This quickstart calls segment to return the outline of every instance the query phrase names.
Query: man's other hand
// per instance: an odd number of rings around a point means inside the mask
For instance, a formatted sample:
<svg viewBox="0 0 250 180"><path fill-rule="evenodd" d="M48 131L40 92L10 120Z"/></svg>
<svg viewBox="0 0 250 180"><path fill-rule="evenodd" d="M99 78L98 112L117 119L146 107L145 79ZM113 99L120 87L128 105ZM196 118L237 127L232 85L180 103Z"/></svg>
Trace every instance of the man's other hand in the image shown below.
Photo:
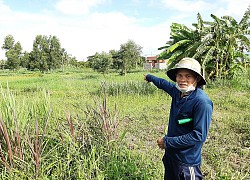
<svg viewBox="0 0 250 180"><path fill-rule="evenodd" d="M159 137L157 140L157 144L160 149L165 149L164 141L164 137Z"/></svg>

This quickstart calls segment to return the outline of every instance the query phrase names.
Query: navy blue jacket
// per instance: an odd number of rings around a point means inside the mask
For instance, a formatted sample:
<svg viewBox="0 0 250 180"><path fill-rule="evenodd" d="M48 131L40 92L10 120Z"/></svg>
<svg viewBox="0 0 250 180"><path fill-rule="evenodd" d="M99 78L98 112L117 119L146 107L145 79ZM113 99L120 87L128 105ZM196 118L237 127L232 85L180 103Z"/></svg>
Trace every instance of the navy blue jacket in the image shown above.
<svg viewBox="0 0 250 180"><path fill-rule="evenodd" d="M182 164L190 166L199 165L201 162L201 152L202 146L206 139L208 132L212 116L213 106L212 102L209 98L201 88L197 88L193 91L187 96L181 98L181 92L176 88L174 84L164 79L160 78L154 76L150 74L146 76L147 81L152 82L158 88L163 90L169 94L172 98L168 128L168 131L164 138L165 142L165 152L168 158L172 158L178 162ZM192 121L183 124L179 124L178 120L185 119L188 118L192 118Z"/></svg>

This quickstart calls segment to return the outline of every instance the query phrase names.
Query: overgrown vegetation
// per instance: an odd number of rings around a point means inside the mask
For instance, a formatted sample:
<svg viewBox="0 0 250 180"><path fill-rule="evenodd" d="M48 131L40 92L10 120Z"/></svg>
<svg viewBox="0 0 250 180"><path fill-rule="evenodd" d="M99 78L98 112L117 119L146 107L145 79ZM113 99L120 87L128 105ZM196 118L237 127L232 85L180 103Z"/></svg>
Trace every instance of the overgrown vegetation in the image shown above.
<svg viewBox="0 0 250 180"><path fill-rule="evenodd" d="M230 78L236 69L246 69L250 61L249 54L245 53L250 51L250 42L249 38L250 32L250 5L245 12L241 20L238 23L232 16L223 16L220 18L211 13L212 21L205 21L199 13L197 15L197 23L193 23L194 29L189 28L185 25L176 23L172 23L171 28L171 37L164 47L158 48L161 50L165 50L160 54L159 59L168 59L171 68L184 57L192 57L199 61L202 66L203 72L203 76L206 76L206 79L217 79Z"/></svg>
<svg viewBox="0 0 250 180"><path fill-rule="evenodd" d="M116 179L163 179L163 166L161 160L163 152L157 148L156 139L164 134L167 124L171 98L142 80L146 72L129 73L126 77L115 74L102 75L89 70L83 72L75 71L61 72L49 74L43 74L27 72L0 72L1 92L0 104L1 108L0 115L0 167L1 171L0 179ZM250 105L249 96L249 74L231 80L222 80L209 83L205 90L214 102L214 110L213 119L208 139L203 147L203 160L202 169L208 179L249 179L250 170L249 166L250 150L249 111ZM167 78L162 71L152 73L163 78Z"/></svg>

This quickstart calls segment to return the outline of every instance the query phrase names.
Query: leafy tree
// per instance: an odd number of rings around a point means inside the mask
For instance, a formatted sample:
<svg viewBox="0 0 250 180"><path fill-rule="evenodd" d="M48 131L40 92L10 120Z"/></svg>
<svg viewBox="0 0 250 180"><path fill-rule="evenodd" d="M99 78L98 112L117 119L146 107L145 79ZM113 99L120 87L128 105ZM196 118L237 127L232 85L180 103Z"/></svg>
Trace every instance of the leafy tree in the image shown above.
<svg viewBox="0 0 250 180"><path fill-rule="evenodd" d="M51 70L58 68L60 68L62 63L62 52L61 45L59 39L55 36L50 36L47 40L49 47L49 56L47 64L48 64L48 68Z"/></svg>
<svg viewBox="0 0 250 180"><path fill-rule="evenodd" d="M65 49L63 47L61 50L61 58L62 70L64 73L64 67L68 65L68 55Z"/></svg>
<svg viewBox="0 0 250 180"><path fill-rule="evenodd" d="M120 47L119 54L118 56L121 61L121 75L126 75L127 72L133 68L137 68L138 63L142 60L141 59L142 47L141 46L136 44L134 41L130 40L128 40L127 43L121 45Z"/></svg>
<svg viewBox="0 0 250 180"><path fill-rule="evenodd" d="M20 66L24 68L28 68L30 57L30 52L29 54L26 50L23 54L23 56L21 56L20 62Z"/></svg>
<svg viewBox="0 0 250 180"><path fill-rule="evenodd" d="M20 65L20 61L21 57L22 49L20 42L17 42L14 46L14 47L9 50L6 55L7 55L7 67L10 69L15 70L13 69L18 69Z"/></svg>
<svg viewBox="0 0 250 180"><path fill-rule="evenodd" d="M62 69L64 72L64 67L70 66L77 67L78 67L79 64L78 63L76 59L76 57L72 57L72 55L68 54L64 48L62 48L61 51L61 63Z"/></svg>
<svg viewBox="0 0 250 180"><path fill-rule="evenodd" d="M142 67L144 62L146 62L146 57L144 56L140 56L140 61L139 59L137 66L138 64L141 68Z"/></svg>
<svg viewBox="0 0 250 180"><path fill-rule="evenodd" d="M6 68L14 70L18 68L19 63L17 54L16 54L14 49L11 49L7 51L6 54L7 59L6 64Z"/></svg>
<svg viewBox="0 0 250 180"><path fill-rule="evenodd" d="M68 66L69 65L70 65L74 67L77 67L78 66L78 62L76 58L77 57L71 57L69 56Z"/></svg>
<svg viewBox="0 0 250 180"><path fill-rule="evenodd" d="M116 69L117 70L122 69L122 59L120 57L119 51L117 50L110 50L109 53L112 57L113 61L112 65L111 66L112 69Z"/></svg>
<svg viewBox="0 0 250 180"><path fill-rule="evenodd" d="M76 62L73 66L80 68L86 68L84 67L91 68L89 62L88 61L84 62L86 61L78 61L80 62Z"/></svg>
<svg viewBox="0 0 250 180"><path fill-rule="evenodd" d="M32 49L29 65L29 69L34 70L34 69L38 69L43 72L45 71L52 70L58 68L60 68L63 62L62 55L62 51L59 39L55 36L50 36L50 37L39 35L37 35L33 44L33 51Z"/></svg>
<svg viewBox="0 0 250 180"><path fill-rule="evenodd" d="M59 39L55 36L37 35L33 43L33 48L30 53L26 52L22 54L22 48L20 42L15 43L14 37L11 35L5 36L4 44L2 45L2 49L6 50L7 63L4 65L8 68L12 69L16 69L20 66L33 70L37 69L43 72L51 70L69 65L69 64L73 65L77 65L77 61L75 57L71 57L61 46Z"/></svg>
<svg viewBox="0 0 250 180"><path fill-rule="evenodd" d="M47 41L47 36L37 35L33 44L33 49L31 53L31 56L29 65L29 69L32 70L38 69L43 72L46 71L48 71L49 65L48 67L49 57L49 45Z"/></svg>
<svg viewBox="0 0 250 180"><path fill-rule="evenodd" d="M7 35L4 40L4 44L2 45L2 49L7 50L9 50L14 47L14 45L15 41L13 36L11 35Z"/></svg>
<svg viewBox="0 0 250 180"><path fill-rule="evenodd" d="M6 67L6 61L4 60L0 60L0 69L5 69Z"/></svg>
<svg viewBox="0 0 250 180"><path fill-rule="evenodd" d="M97 71L98 72L102 72L103 74L108 73L109 70L111 66L112 62L112 58L111 54L110 54L103 52L101 53L97 53L93 56L88 57L88 59L90 63L91 68Z"/></svg>
<svg viewBox="0 0 250 180"><path fill-rule="evenodd" d="M87 58L88 66L93 69L95 68L93 68L94 66L95 56L96 55L98 54L96 51L95 55L91 55L93 56L88 56Z"/></svg>
<svg viewBox="0 0 250 180"><path fill-rule="evenodd" d="M7 68L14 70L19 68L21 55L22 53L22 47L20 43L20 42L15 43L15 41L12 35L9 35L5 37L4 43L2 47L2 49L6 50L6 52L5 54L7 58L7 60L6 64Z"/></svg>

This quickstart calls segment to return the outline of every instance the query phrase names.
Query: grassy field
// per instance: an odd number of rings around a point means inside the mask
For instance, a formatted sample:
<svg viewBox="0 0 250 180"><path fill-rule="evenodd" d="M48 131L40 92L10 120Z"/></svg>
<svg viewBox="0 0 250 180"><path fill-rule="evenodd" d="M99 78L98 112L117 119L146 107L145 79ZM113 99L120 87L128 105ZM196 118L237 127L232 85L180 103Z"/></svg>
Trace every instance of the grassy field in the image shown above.
<svg viewBox="0 0 250 180"><path fill-rule="evenodd" d="M44 74L37 72L28 72L24 71L16 72L5 71L0 72L1 94L0 102L1 110L0 119L1 123L0 128L2 134L0 140L0 158L1 179L112 179L163 179L163 166L161 160L163 153L156 145L156 139L164 134L167 124L171 100L167 94L157 89L153 85L143 81L143 75L149 73L160 77L167 78L163 71L129 73L125 76L114 74L101 75L88 69L82 70L72 70L65 72L55 72L48 74ZM211 82L206 86L205 90L214 103L213 119L208 137L203 149L203 156L202 169L207 179L223 179L229 180L250 179L250 167L249 163L250 155L250 97L250 82L248 76L228 81Z"/></svg>

